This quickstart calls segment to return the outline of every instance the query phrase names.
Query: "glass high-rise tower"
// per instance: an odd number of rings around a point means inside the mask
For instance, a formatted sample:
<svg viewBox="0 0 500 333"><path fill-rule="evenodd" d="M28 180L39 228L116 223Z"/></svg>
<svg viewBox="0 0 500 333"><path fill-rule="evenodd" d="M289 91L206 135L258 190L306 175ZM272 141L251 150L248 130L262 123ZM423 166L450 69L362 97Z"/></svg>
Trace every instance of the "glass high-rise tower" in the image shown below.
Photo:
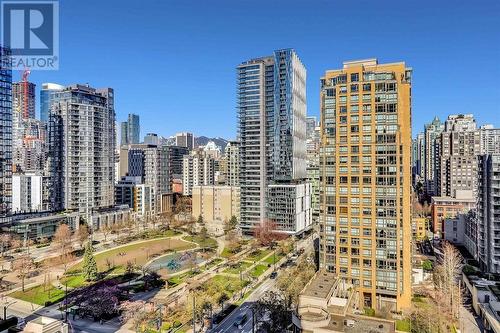
<svg viewBox="0 0 500 333"><path fill-rule="evenodd" d="M238 119L238 130L240 141L240 176L239 181L241 188L240 226L244 233L251 233L257 225L268 219L275 223L278 230L287 233L299 233L310 225L309 194L310 187L301 183L299 190L295 187L306 178L306 69L293 49L276 50L271 56L248 60L237 67L238 85L237 105Z"/></svg>
<svg viewBox="0 0 500 333"><path fill-rule="evenodd" d="M321 81L320 213L320 268L335 274L348 283L353 285L358 295L359 307L399 309L410 306L411 300L411 143L411 69L402 63L379 64L376 59L345 62L341 69L327 71Z"/></svg>
<svg viewBox="0 0 500 333"><path fill-rule="evenodd" d="M12 73L7 64L7 58L10 54L10 50L0 46L0 223L2 222L2 218L6 216L11 212L12 206Z"/></svg>

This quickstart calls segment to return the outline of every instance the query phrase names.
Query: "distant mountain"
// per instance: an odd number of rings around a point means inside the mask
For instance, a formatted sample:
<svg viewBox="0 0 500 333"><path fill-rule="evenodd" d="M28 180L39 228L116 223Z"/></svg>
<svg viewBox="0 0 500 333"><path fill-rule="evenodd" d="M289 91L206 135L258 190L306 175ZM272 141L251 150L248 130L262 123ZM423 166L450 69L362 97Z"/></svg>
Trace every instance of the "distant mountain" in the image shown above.
<svg viewBox="0 0 500 333"><path fill-rule="evenodd" d="M201 136L195 138L195 147L204 146L210 141L213 141L221 150L223 153L228 142L228 140L219 137L215 138L211 138L203 136Z"/></svg>

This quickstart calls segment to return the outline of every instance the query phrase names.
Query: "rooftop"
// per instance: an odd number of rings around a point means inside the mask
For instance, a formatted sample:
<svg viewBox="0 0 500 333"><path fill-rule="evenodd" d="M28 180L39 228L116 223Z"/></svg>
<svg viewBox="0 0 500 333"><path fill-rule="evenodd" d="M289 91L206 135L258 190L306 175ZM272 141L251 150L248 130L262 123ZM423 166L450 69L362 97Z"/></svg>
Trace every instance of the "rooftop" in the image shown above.
<svg viewBox="0 0 500 333"><path fill-rule="evenodd" d="M318 272L311 280L306 286L300 295L322 298L327 298L329 294L337 282L337 279L333 273L323 272Z"/></svg>

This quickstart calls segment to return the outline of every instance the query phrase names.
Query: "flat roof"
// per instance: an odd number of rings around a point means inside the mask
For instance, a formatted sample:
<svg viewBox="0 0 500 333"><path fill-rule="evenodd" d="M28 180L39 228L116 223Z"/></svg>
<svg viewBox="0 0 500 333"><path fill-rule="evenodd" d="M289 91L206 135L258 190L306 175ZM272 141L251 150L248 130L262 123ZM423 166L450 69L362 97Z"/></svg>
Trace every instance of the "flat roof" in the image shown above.
<svg viewBox="0 0 500 333"><path fill-rule="evenodd" d="M322 298L327 298L332 289L336 285L337 279L333 273L325 272L318 272L313 278L310 282L305 288L301 294L301 295Z"/></svg>

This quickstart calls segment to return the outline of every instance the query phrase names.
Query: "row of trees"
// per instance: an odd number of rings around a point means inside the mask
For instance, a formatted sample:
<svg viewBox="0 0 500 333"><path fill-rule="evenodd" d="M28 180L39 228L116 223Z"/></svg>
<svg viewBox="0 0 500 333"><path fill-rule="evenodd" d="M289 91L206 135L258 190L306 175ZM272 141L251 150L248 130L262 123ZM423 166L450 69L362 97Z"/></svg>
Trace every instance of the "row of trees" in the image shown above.
<svg viewBox="0 0 500 333"><path fill-rule="evenodd" d="M433 284L434 288L431 293L425 289L418 292L424 296L415 296L413 306L407 316L410 322L412 332L425 333L431 333L448 332L451 326L460 321L460 310L463 300L463 292L460 280L463 264L462 256L454 246L448 243L444 243L442 247L442 254L434 268L429 262L425 262L425 270L433 269Z"/></svg>

